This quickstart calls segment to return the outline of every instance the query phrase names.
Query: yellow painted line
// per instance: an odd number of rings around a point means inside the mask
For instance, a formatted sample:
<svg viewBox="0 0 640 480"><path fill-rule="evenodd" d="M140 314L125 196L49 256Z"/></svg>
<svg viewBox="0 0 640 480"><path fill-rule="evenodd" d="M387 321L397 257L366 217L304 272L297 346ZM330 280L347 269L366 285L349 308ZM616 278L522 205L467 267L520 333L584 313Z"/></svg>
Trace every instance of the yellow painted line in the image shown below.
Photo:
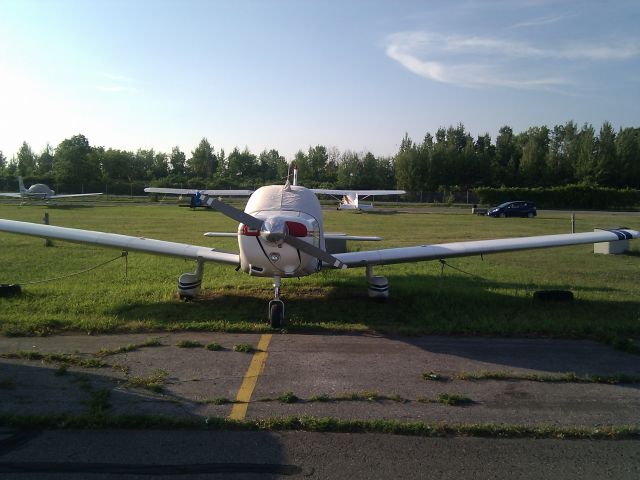
<svg viewBox="0 0 640 480"><path fill-rule="evenodd" d="M235 403L229 416L230 419L237 420L242 420L245 418L250 400L258 380L259 375L263 372L268 354L267 349L273 334L263 334L258 345L258 351L254 354L237 395Z"/></svg>

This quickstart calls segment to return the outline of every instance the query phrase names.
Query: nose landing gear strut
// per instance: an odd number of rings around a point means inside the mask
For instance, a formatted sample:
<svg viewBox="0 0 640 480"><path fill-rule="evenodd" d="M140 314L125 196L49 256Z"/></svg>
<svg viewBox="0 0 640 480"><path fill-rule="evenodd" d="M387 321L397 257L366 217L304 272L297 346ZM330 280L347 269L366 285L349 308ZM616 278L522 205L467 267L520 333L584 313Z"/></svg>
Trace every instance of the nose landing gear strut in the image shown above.
<svg viewBox="0 0 640 480"><path fill-rule="evenodd" d="M274 299L269 302L269 320L271 328L277 329L282 327L284 323L284 303L280 299L280 293L281 279L279 276L275 276L273 285L274 287Z"/></svg>

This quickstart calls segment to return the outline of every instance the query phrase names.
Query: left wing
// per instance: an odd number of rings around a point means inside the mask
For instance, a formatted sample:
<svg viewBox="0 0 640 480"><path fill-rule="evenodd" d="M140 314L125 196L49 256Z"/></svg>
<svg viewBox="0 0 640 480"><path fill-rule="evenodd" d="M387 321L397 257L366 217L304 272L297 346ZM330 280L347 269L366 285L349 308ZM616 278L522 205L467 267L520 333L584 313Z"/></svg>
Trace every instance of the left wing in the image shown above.
<svg viewBox="0 0 640 480"><path fill-rule="evenodd" d="M532 249L550 248L564 246L633 239L640 237L640 232L628 229L615 229L592 232L498 239L490 240L470 241L375 250L335 254L334 256L349 267L403 263L448 258Z"/></svg>
<svg viewBox="0 0 640 480"><path fill-rule="evenodd" d="M221 251L214 248L131 236L71 228L36 224L32 223L0 219L0 231L68 241L73 242L90 244L130 251L137 251L154 254L173 256L190 259L200 259L213 262L240 265L239 254Z"/></svg>
<svg viewBox="0 0 640 480"><path fill-rule="evenodd" d="M7 197L20 198L22 195L19 193L0 193L0 196Z"/></svg>

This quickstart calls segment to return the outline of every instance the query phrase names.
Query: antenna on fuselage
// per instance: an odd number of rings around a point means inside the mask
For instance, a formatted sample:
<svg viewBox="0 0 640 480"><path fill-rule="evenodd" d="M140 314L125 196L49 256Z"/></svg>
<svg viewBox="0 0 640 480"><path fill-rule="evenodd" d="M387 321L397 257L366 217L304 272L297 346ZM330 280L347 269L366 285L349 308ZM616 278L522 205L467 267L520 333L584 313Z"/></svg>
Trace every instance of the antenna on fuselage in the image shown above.
<svg viewBox="0 0 640 480"><path fill-rule="evenodd" d="M295 163L293 163L289 165L289 166L286 183L284 189L289 190L291 185L297 186L297 167ZM291 182L291 168L293 168L293 179Z"/></svg>

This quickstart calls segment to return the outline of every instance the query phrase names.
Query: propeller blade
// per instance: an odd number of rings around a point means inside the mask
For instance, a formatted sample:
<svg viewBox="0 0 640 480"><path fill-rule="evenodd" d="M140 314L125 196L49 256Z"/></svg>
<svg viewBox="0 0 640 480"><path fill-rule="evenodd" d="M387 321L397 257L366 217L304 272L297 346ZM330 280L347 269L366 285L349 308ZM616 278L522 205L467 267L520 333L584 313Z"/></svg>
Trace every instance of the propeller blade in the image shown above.
<svg viewBox="0 0 640 480"><path fill-rule="evenodd" d="M264 221L254 217L223 202L210 197L205 200L206 204L227 216L256 230L261 230ZM289 235L285 235L284 242L332 266L336 268L346 268L348 266L327 252L296 237Z"/></svg>
<svg viewBox="0 0 640 480"><path fill-rule="evenodd" d="M290 235L286 235L284 241L288 244L311 255L336 268L347 268L347 265L342 262L332 255L327 252L296 237Z"/></svg>
<svg viewBox="0 0 640 480"><path fill-rule="evenodd" d="M227 216L256 230L260 230L264 222L261 220L223 202L210 197L204 202L208 205Z"/></svg>

